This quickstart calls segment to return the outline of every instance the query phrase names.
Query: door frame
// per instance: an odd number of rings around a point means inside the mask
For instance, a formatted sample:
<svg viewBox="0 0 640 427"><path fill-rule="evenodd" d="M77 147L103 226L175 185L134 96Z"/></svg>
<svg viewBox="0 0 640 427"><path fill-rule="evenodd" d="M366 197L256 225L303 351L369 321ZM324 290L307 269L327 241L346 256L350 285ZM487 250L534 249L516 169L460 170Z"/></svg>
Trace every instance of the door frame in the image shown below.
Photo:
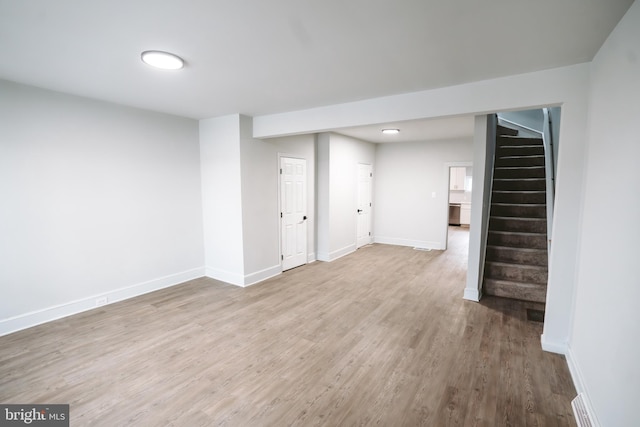
<svg viewBox="0 0 640 427"><path fill-rule="evenodd" d="M443 197L442 210L443 214L443 227L440 235L444 237L443 242L443 248L445 251L448 247L448 231L449 223L448 225L450 197L450 167L473 167L473 162L470 161L466 162L445 162L443 170L444 176L443 183L444 181L444 190L447 197ZM470 224L470 229L471 227L473 224Z"/></svg>

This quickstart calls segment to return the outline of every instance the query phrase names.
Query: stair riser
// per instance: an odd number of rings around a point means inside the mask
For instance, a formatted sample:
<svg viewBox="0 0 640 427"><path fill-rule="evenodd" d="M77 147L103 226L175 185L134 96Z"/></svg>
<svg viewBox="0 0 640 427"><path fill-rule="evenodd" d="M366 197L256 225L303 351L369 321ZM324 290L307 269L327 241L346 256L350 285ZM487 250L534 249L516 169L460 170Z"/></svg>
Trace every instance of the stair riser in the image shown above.
<svg viewBox="0 0 640 427"><path fill-rule="evenodd" d="M547 229L546 219L516 219L490 218L489 230L502 231L528 232L535 233L546 233Z"/></svg>
<svg viewBox="0 0 640 427"><path fill-rule="evenodd" d="M517 265L510 266L487 263L485 270L485 277L500 280L506 280L542 284L546 284L548 275L546 269L521 267Z"/></svg>
<svg viewBox="0 0 640 427"><path fill-rule="evenodd" d="M506 234L492 233L490 230L488 238L488 244L496 246L505 246L519 248L546 249L547 243L546 234L542 235L524 235L526 236L511 234Z"/></svg>
<svg viewBox="0 0 640 427"><path fill-rule="evenodd" d="M497 247L488 246L486 257L487 261L514 263L529 265L544 266L545 268L548 264L548 257L546 251L528 251L511 248Z"/></svg>
<svg viewBox="0 0 640 427"><path fill-rule="evenodd" d="M496 158L495 163L495 167L517 167L540 166L544 166L545 163L544 156L533 156L529 157L510 157Z"/></svg>
<svg viewBox="0 0 640 427"><path fill-rule="evenodd" d="M513 137L502 135L498 135L496 142L498 147L505 146L531 145L538 145L543 146L543 140L538 138L522 137Z"/></svg>
<svg viewBox="0 0 640 427"><path fill-rule="evenodd" d="M546 192L538 192L532 193L528 192L522 193L510 193L494 192L492 195L492 203L508 203L531 204L546 204Z"/></svg>
<svg viewBox="0 0 640 427"><path fill-rule="evenodd" d="M508 156L523 156L540 155L544 155L544 146L532 146L524 145L522 146L498 146L496 150L496 157L498 158Z"/></svg>
<svg viewBox="0 0 640 427"><path fill-rule="evenodd" d="M546 218L546 206L537 206L515 205L506 206L493 204L491 208L491 215L494 216L515 217L536 218Z"/></svg>
<svg viewBox="0 0 640 427"><path fill-rule="evenodd" d="M514 129L498 125L497 128L497 133L499 137L503 135L508 135L515 136L519 134L519 131Z"/></svg>
<svg viewBox="0 0 640 427"><path fill-rule="evenodd" d="M494 174L494 178L545 178L545 168L541 166L537 166L533 168L527 167L517 167L504 169L500 168L495 169Z"/></svg>
<svg viewBox="0 0 640 427"><path fill-rule="evenodd" d="M516 299L520 300L545 303L546 301L546 286L531 287L507 285L501 284L488 279L486 279L483 286L483 293L496 296Z"/></svg>
<svg viewBox="0 0 640 427"><path fill-rule="evenodd" d="M494 179L493 186L493 190L505 190L510 191L529 190L544 191L546 188L546 184L544 179Z"/></svg>

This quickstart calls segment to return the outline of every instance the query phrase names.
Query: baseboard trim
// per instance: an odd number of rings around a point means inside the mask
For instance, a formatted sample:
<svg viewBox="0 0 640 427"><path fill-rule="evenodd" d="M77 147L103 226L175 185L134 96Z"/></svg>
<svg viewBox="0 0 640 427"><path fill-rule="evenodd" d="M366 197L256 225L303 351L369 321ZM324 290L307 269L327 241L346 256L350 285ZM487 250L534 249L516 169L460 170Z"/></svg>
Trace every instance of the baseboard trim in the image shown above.
<svg viewBox="0 0 640 427"><path fill-rule="evenodd" d="M244 275L242 274L232 272L211 267L206 267L205 274L207 277L223 282L237 286L244 287Z"/></svg>
<svg viewBox="0 0 640 427"><path fill-rule="evenodd" d="M382 236L374 236L374 242L376 243L393 245L402 246L413 247L436 250L445 250L444 246L439 242L429 241L424 241L409 239L397 238Z"/></svg>
<svg viewBox="0 0 640 427"><path fill-rule="evenodd" d="M356 251L356 245L352 244L340 249L328 253L324 252L318 252L316 259L319 261L327 262L331 262L344 256Z"/></svg>
<svg viewBox="0 0 640 427"><path fill-rule="evenodd" d="M103 305L110 304L172 286L201 277L205 275L205 267L200 267L189 270L114 290L109 292L94 295L84 298L39 310L0 320L0 336L2 336L25 329L52 321L97 308L95 300L106 298L107 303Z"/></svg>
<svg viewBox="0 0 640 427"><path fill-rule="evenodd" d="M541 336L541 346L544 351L565 355L566 355L568 351L568 347L566 342L560 342L548 340L543 333Z"/></svg>
<svg viewBox="0 0 640 427"><path fill-rule="evenodd" d="M282 273L282 266L279 264L244 276L244 287L253 285L268 279L276 276Z"/></svg>
<svg viewBox="0 0 640 427"><path fill-rule="evenodd" d="M588 392L586 388L586 384L581 370L570 347L567 345L565 356L568 367L575 387L578 394L582 394L583 400L591 421L594 427L600 427L601 425L593 409L593 406Z"/></svg>
<svg viewBox="0 0 640 427"><path fill-rule="evenodd" d="M314 253L309 253L307 256L307 263L311 263L316 261L316 254Z"/></svg>
<svg viewBox="0 0 640 427"><path fill-rule="evenodd" d="M356 244L352 244L337 250L329 253L329 261L333 261L347 255L356 251Z"/></svg>
<svg viewBox="0 0 640 427"><path fill-rule="evenodd" d="M466 288L465 288L463 296L463 299L476 302L479 302L481 298L481 293L478 289Z"/></svg>

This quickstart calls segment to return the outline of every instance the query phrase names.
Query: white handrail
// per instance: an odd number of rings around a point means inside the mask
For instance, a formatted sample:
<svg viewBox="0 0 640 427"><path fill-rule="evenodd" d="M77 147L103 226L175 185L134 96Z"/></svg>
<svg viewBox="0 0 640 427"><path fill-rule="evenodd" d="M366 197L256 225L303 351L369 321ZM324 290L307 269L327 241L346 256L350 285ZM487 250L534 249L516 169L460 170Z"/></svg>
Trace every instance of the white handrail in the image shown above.
<svg viewBox="0 0 640 427"><path fill-rule="evenodd" d="M542 108L543 116L543 140L545 156L546 195L547 219L547 238L548 254L550 254L551 244L551 237L553 217L554 205L555 175L554 158L553 148L554 143L552 135L552 128L551 117L547 108Z"/></svg>

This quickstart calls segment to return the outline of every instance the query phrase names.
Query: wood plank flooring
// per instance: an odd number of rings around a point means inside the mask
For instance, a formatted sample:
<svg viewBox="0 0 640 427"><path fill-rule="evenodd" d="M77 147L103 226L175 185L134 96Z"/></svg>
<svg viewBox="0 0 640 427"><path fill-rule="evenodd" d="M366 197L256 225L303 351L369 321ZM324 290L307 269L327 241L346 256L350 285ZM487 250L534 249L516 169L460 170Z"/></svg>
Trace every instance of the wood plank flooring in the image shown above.
<svg viewBox="0 0 640 427"><path fill-rule="evenodd" d="M569 401L576 395L563 357L540 350L541 323L526 321L525 303L489 297L478 303L462 300L466 274L467 230L451 227L450 250L428 252L387 245L370 245L331 263L316 262L257 285L243 289L204 278L22 331L0 338L0 403L70 403L71 426L308 426L367 425L394 426L575 426Z"/></svg>

